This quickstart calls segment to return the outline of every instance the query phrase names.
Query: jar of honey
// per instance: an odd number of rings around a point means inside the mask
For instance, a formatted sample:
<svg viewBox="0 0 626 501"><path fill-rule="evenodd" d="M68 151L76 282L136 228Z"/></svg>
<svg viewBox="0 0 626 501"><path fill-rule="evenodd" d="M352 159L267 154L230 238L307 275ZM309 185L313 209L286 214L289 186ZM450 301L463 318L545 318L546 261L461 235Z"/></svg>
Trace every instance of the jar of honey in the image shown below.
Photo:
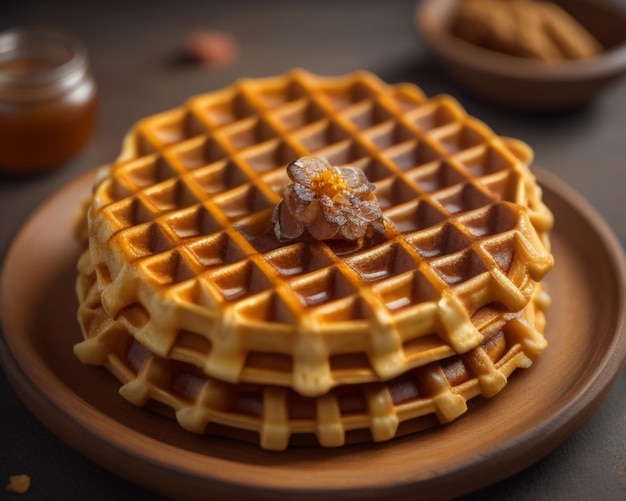
<svg viewBox="0 0 626 501"><path fill-rule="evenodd" d="M87 52L81 40L71 33L55 27L32 26L11 29L0 34L0 170L16 172L35 172L49 170L62 165L75 155L88 141L94 131L96 110L96 86L90 70Z"/></svg>

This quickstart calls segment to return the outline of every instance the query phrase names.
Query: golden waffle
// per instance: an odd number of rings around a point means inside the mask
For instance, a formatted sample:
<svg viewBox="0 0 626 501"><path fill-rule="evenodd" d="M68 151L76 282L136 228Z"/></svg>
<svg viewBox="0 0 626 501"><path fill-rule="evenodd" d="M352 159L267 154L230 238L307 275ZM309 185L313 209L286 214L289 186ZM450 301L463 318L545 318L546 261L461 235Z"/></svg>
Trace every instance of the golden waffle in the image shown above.
<svg viewBox="0 0 626 501"><path fill-rule="evenodd" d="M127 136L119 159L100 174L89 213L89 246L104 310L111 319L124 318L124 328L155 356L190 363L217 380L289 387L306 396L318 396L339 385L388 380L413 368L477 348L490 324L510 320L527 306L537 284L553 266L546 236L553 222L528 167L533 155L525 145L497 137L486 125L471 117L451 97L441 96L428 101L417 87L407 84L389 86L364 71L337 78L322 78L297 69L280 77L241 81L224 90L190 99L184 106L140 121ZM364 169L387 219L397 230L388 241L351 250L338 241L280 243L272 231L271 214L289 180L285 168L288 162L309 154L326 157L332 165L350 164ZM98 339L84 341L98 352Z"/></svg>
<svg viewBox="0 0 626 501"><path fill-rule="evenodd" d="M155 355L136 340L124 318L124 311L115 321L104 311L93 271L89 264L89 254L85 253L81 260L82 270L77 283L80 305L78 316L87 340L96 340L101 349L93 351L84 344L77 345L76 352L85 363L104 365L123 383L119 393L134 405L143 406L158 403L160 411L175 417L182 427L196 433L212 433L258 442L264 449L281 450L292 444L318 444L330 448L357 441L380 441L454 420L467 411L467 401L477 396L492 397L501 391L514 369L529 367L546 345L543 335L545 298L538 283L531 300L520 315L501 325L492 325L484 332L484 339L479 346L462 355L457 355L413 369L389 381L339 386L319 397L305 397L288 388L269 385L227 383L207 376L194 365Z"/></svg>

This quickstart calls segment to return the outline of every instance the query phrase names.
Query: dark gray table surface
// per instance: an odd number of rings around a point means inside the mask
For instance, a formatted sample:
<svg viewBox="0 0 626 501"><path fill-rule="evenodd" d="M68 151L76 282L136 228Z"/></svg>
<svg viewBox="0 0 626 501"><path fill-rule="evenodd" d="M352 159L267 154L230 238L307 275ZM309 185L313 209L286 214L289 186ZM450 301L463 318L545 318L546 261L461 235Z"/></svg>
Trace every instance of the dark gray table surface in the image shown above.
<svg viewBox="0 0 626 501"><path fill-rule="evenodd" d="M625 201L626 175L626 81L615 84L589 106L562 114L542 116L513 113L477 100L449 81L432 60L413 29L414 1L234 1L224 2L176 0L86 2L65 0L53 2L24 0L0 7L0 31L18 25L44 22L58 24L77 32L86 42L100 90L100 112L98 130L92 142L78 156L61 169L48 174L29 177L0 176L0 251L4 254L12 238L27 217L43 200L81 173L113 159L128 128L140 118L178 105L191 95L222 88L238 78L277 75L298 65L320 74L341 74L357 69L370 70L388 82L409 81L419 84L427 94L452 93L469 112L487 122L498 134L522 139L534 147L537 164L557 175L585 197L606 220L624 246L626 239ZM626 373L623 369L606 399L596 413L564 443L541 461L511 478L466 497L470 499L626 499ZM28 473L34 479L30 491L22 496L7 493L0 485L0 499L118 499L160 499L83 458L51 433L29 413L0 372L0 484L13 474ZM230 67L213 70L181 63L178 57L184 35L192 28L220 29L234 33L241 45L240 59Z"/></svg>

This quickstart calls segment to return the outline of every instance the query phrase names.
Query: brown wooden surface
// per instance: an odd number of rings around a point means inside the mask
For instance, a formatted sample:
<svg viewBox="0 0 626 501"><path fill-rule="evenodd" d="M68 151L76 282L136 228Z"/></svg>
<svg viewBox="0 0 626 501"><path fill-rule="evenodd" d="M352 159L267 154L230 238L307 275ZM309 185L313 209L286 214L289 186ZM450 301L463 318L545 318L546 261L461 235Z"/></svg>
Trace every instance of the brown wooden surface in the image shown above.
<svg viewBox="0 0 626 501"><path fill-rule="evenodd" d="M74 160L55 173L34 177L0 176L0 245L5 254L11 239L37 205L82 173L115 157L124 133L133 122L142 117L177 105L190 95L219 89L239 77L274 75L298 65L322 74L338 74L361 68L372 71L388 82L413 81L431 95L444 92L453 93L471 113L487 122L500 134L526 140L535 150L538 163L576 189L605 219L623 245L626 241L626 224L623 219L626 172L626 81L618 82L587 107L560 114L540 116L509 112L473 98L441 73L417 38L413 25L414 1L366 2L345 1L293 2L114 1L93 3L62 0L57 2L27 1L3 8L0 29L32 22L52 22L74 30L86 41L100 88L100 124L95 140ZM507 479L469 495L466 499L517 499L592 498L619 499L626 491L626 383L626 374L622 370L603 404L570 438L540 461ZM45 428L20 401L4 376L0 380L0 444L0 482L8 483L8 475L27 473L33 477L32 490L18 499L109 499L160 498L100 467L66 444L85 428L70 426L61 414L56 427L65 429L62 440ZM607 318L598 307L606 308L607 263L585 232L575 233L577 222L565 213L554 248L564 256L552 277L563 292L567 312L552 323L555 330L561 321L587 332L603 332ZM63 328L68 319L60 314L67 306L60 291L68 289L68 263L46 269L45 260L53 261L72 249L68 240L59 248L41 243L32 255L34 271L44 268L47 279L59 278L58 289L45 280L34 298L26 280L13 279L17 293L29 298L27 310L19 312L36 326ZM241 41L241 58L235 65L218 71L182 63L178 56L184 34L195 27L229 30ZM593 369L596 356L607 344L587 335L564 344L566 353L577 355L571 366L572 381L584 381ZM381 478L381 472L366 476L361 470L364 456L346 451L328 472L327 485L347 477L363 486L351 492L373 494L364 487ZM397 461L404 473L412 472L410 439L404 439L372 457L386 466ZM468 470L464 480L478 486L488 473L500 477L508 452L504 451L476 470ZM70 377L73 362L55 358L58 344L41 341L37 349L66 377ZM256 463L250 463L269 476L268 461L274 465L282 460L248 449ZM296 482L302 475L302 461L277 466L289 475L280 482ZM538 440L519 460L522 468L548 445ZM32 398L36 414L55 412L46 398ZM559 406L560 399L543 403L539 394L528 397L534 408ZM99 444L106 456L116 451L106 440ZM480 434L480 443L490 444L490 428ZM110 403L122 419L127 416L116 400ZM108 397L100 395L98 403L110 412ZM563 383L561 398L572 397L568 384ZM559 350L549 350L547 356L563 357ZM114 437L117 424L104 428ZM44 316L33 305L46 305ZM504 407L506 398L489 403ZM137 446L149 450L148 438ZM577 336L572 332L559 331L559 336ZM471 419L458 424L470 427ZM587 411L579 409L581 421ZM158 439L164 433L155 428ZM234 459L221 455L220 461Z"/></svg>

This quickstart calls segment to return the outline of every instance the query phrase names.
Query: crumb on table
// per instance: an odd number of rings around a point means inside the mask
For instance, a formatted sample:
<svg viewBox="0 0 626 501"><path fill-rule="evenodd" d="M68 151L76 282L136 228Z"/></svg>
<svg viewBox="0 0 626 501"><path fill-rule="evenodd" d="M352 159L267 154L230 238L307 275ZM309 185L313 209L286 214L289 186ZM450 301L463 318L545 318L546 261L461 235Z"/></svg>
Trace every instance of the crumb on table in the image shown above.
<svg viewBox="0 0 626 501"><path fill-rule="evenodd" d="M231 65L238 59L239 53L239 45L235 36L227 32L211 30L197 29L188 33L184 41L185 53L191 58L205 66L213 68L222 68Z"/></svg>
<svg viewBox="0 0 626 501"><path fill-rule="evenodd" d="M29 476L25 474L19 475L13 475L9 477L9 483L6 488L9 491L14 492L20 494L26 493L30 487L31 480Z"/></svg>

